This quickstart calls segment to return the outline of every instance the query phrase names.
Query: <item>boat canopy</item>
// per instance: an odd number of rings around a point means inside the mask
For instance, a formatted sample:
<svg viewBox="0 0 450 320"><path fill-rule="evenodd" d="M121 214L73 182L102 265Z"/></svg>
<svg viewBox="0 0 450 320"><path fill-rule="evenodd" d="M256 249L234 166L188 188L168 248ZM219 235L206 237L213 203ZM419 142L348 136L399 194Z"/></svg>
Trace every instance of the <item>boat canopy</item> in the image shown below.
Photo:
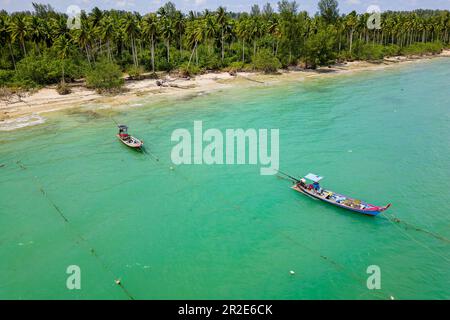
<svg viewBox="0 0 450 320"><path fill-rule="evenodd" d="M310 173L306 175L305 178L314 182L318 182L324 178L322 177L312 173Z"/></svg>

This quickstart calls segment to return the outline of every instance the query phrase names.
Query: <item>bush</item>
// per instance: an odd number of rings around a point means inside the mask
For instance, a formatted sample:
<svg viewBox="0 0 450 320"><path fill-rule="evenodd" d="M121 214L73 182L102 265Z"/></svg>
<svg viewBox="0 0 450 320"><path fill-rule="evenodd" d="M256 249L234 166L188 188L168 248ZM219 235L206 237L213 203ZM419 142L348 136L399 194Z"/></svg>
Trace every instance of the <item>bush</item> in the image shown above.
<svg viewBox="0 0 450 320"><path fill-rule="evenodd" d="M385 49L382 45L376 44L364 44L360 53L360 57L359 58L363 60L380 60L384 58L384 55Z"/></svg>
<svg viewBox="0 0 450 320"><path fill-rule="evenodd" d="M137 66L137 67L133 65L128 68L128 73L130 77L130 78L138 80L138 79L142 79L142 75L145 71L143 67L141 66Z"/></svg>
<svg viewBox="0 0 450 320"><path fill-rule="evenodd" d="M334 29L330 26L325 30L321 30L314 34L310 36L307 40L305 44L304 53L306 65L309 68L315 69L317 66L329 64L334 62L335 57L335 53L333 48L335 39L335 33Z"/></svg>
<svg viewBox="0 0 450 320"><path fill-rule="evenodd" d="M257 53L253 58L253 66L255 70L262 71L265 73L272 73L277 72L278 69L281 68L281 64L277 57L275 57L269 49L262 49L257 52Z"/></svg>
<svg viewBox="0 0 450 320"><path fill-rule="evenodd" d="M192 76L197 74L201 73L201 69L197 66L191 63L188 67L188 63L183 63L179 68L179 72L181 76L186 77Z"/></svg>
<svg viewBox="0 0 450 320"><path fill-rule="evenodd" d="M394 44L391 44L384 47L384 56L388 56L388 57L392 56L396 56L400 54L400 48L399 46Z"/></svg>
<svg viewBox="0 0 450 320"><path fill-rule="evenodd" d="M124 83L124 79L122 77L122 72L120 68L117 64L105 60L96 63L96 66L86 73L86 84L88 88L93 88L100 92L115 92L120 90Z"/></svg>
<svg viewBox="0 0 450 320"><path fill-rule="evenodd" d="M229 72L236 73L234 72L242 71L244 68L244 63L240 61L236 61L231 63L230 63L228 67L225 70Z"/></svg>
<svg viewBox="0 0 450 320"><path fill-rule="evenodd" d="M7 85L11 84L13 79L14 73L14 71L10 70L0 70L0 86Z"/></svg>
<svg viewBox="0 0 450 320"><path fill-rule="evenodd" d="M206 69L211 70L215 70L220 69L221 65L221 62L217 54L213 53L210 53L205 49L201 50L199 50L199 66Z"/></svg>
<svg viewBox="0 0 450 320"><path fill-rule="evenodd" d="M441 52L443 48L443 46L441 42L433 42L429 43L415 43L409 46L405 47L401 49L401 53L405 55L414 55L433 54L437 54Z"/></svg>
<svg viewBox="0 0 450 320"><path fill-rule="evenodd" d="M16 86L29 88L32 87L37 87L50 84L55 84L61 81L62 73L62 61L56 57L54 52L50 51L46 51L41 55L30 54L17 63L17 69L12 80ZM65 79L67 81L71 81L82 76L85 68L85 63L81 61L75 56L64 61Z"/></svg>
<svg viewBox="0 0 450 320"><path fill-rule="evenodd" d="M70 88L66 83L60 82L57 87L56 90L60 95L66 95L71 93L72 92Z"/></svg>

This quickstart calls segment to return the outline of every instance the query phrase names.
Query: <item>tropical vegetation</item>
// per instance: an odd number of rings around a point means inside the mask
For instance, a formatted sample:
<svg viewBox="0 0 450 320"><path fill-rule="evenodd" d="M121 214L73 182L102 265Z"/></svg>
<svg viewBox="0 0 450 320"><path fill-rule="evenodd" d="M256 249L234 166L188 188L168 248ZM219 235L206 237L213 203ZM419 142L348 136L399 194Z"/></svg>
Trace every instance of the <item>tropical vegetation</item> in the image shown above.
<svg viewBox="0 0 450 320"><path fill-rule="evenodd" d="M257 5L252 6L250 12L229 12L223 7L210 11L184 13L176 9L174 3L168 2L155 12L143 15L139 13L95 8L90 12L82 12L80 16L80 28L68 28L68 16L57 12L49 5L33 3L34 10L10 13L0 10L0 86L32 87L58 83L64 88L65 84L79 78L86 78L87 85L102 90L119 87L123 83L121 73L126 72L133 78L139 78L146 72L177 71L187 75L209 70L260 70L266 72L274 72L278 69L301 65L309 69L339 61L359 59L378 60L388 55L437 53L450 43L450 14L448 10L418 10L410 12L382 12L380 29L372 29L368 23L372 18L369 13L359 14L354 11L340 15L337 0L319 0L317 14L313 16L304 11L300 11L296 1L281 0L275 9L268 3L261 8Z"/></svg>

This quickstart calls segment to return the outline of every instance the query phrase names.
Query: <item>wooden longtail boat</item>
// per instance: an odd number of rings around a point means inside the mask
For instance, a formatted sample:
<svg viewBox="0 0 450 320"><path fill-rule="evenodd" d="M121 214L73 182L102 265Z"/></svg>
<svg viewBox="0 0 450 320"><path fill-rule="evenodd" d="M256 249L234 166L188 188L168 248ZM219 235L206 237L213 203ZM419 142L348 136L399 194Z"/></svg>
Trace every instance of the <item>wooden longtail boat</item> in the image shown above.
<svg viewBox="0 0 450 320"><path fill-rule="evenodd" d="M123 143L127 146L135 149L139 149L143 146L144 142L128 134L127 129L128 131L128 127L125 125L118 125L119 131L120 132L116 135L122 143Z"/></svg>
<svg viewBox="0 0 450 320"><path fill-rule="evenodd" d="M324 178L311 173L310 173L300 180L295 179L295 183L292 187L294 190L314 198L348 210L370 216L375 216L389 208L392 204L389 204L383 207L377 206L340 194L334 192L330 190L321 189L318 182ZM315 184L307 184L305 179L311 180Z"/></svg>

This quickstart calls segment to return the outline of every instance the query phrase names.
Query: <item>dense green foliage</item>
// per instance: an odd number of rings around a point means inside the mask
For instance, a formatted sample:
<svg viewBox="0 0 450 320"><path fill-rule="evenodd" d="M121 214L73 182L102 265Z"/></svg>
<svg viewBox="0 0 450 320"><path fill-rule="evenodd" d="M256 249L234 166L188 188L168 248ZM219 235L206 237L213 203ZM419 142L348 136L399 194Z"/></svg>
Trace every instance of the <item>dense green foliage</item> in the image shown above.
<svg viewBox="0 0 450 320"><path fill-rule="evenodd" d="M276 72L280 67L281 69L281 64L279 60L272 53L269 49L260 49L252 59L253 61L253 65L255 70L262 71L265 73L272 73Z"/></svg>
<svg viewBox="0 0 450 320"><path fill-rule="evenodd" d="M171 1L162 6L157 12L144 15L123 11L94 9L90 12L81 12L81 29L67 29L67 15L55 12L49 5L34 4L34 11L10 13L0 10L0 85L10 85L28 87L68 81L85 76L90 79L90 85L96 87L117 87L121 81L117 71L126 71L133 78L140 78L144 71L156 72L177 70L186 76L208 70L249 70L256 69L271 73L278 68L301 64L311 68L329 64L336 60L368 59L375 60L398 54L409 54L437 53L450 42L450 13L446 10L418 10L411 12L384 12L381 16L381 29L370 29L367 25L370 14L352 13L340 15L337 0L321 0L318 4L318 15L310 16L306 11L299 12L297 3L283 0L277 4L277 11L268 3L262 9L255 4L249 12L228 12L222 7L212 11L181 13ZM95 76L93 71L109 73ZM110 69L104 69L105 61L109 63Z"/></svg>
<svg viewBox="0 0 450 320"><path fill-rule="evenodd" d="M115 64L107 60L101 60L95 64L95 66L91 70L87 71L86 78L86 83L87 87L95 89L100 92L111 92L119 90L122 86L124 82L122 75L121 69Z"/></svg>

